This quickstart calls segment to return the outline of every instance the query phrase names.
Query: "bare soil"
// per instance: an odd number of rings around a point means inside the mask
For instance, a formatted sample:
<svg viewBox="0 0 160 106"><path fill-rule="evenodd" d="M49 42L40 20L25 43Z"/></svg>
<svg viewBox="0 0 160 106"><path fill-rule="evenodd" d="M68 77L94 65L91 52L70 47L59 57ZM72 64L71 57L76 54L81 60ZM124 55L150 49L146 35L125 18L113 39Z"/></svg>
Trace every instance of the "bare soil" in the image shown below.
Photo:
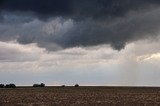
<svg viewBox="0 0 160 106"><path fill-rule="evenodd" d="M152 87L76 87L46 87L42 88L22 87L17 87L19 88L11 89L1 88L0 91L0 106L160 106L160 88Z"/></svg>

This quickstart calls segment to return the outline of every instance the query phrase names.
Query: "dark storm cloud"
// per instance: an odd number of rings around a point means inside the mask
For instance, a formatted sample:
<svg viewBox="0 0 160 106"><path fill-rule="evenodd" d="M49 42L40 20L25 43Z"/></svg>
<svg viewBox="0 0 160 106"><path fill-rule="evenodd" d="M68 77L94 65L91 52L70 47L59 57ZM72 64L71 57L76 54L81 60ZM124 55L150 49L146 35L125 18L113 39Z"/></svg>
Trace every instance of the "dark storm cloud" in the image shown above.
<svg viewBox="0 0 160 106"><path fill-rule="evenodd" d="M1 0L0 3L0 8L1 10L16 11L22 11L24 12L29 11L34 12L42 16L46 17L53 16L63 16L81 18L91 17L96 18L104 18L112 16L121 16L125 14L127 12L131 10L135 10L142 9L145 7L152 6L150 5L157 4L157 6L160 2L159 0L122 0L124 1L116 0Z"/></svg>
<svg viewBox="0 0 160 106"><path fill-rule="evenodd" d="M4 25L0 25L0 33L1 31L0 40L8 39L6 40L16 39L20 44L37 43L40 47L44 47L50 50L55 50L55 45L61 46L63 48L73 47L80 46L93 46L101 44L109 44L115 49L119 50L125 47L125 44L132 41L152 36L154 37L158 35L159 25L160 10L159 8L160 4L160 0L122 0L124 1L116 0L0 0L0 13L1 11L0 17L1 21ZM56 17L61 17L60 22L56 23L63 26L65 22L70 19L73 20L73 25L69 30L65 27L59 28L63 30L49 34L41 31L42 27L46 22L50 22L50 20ZM39 22L34 23L34 20L38 18ZM13 14L10 16L6 16L5 11L8 14ZM28 27L26 27L26 23L30 23Z"/></svg>
<svg viewBox="0 0 160 106"><path fill-rule="evenodd" d="M126 43L130 43L129 42L141 39L154 38L159 35L160 23L159 25L160 18L159 20L160 14L160 9L156 9L148 12L138 13L132 13L131 15L127 15L126 17L114 19L110 22L106 21L101 22L97 21L95 22L94 20L90 19L86 20L82 22L77 22L75 27L64 35L56 38L54 42L56 42L64 47L84 46L94 46L100 44L104 44L108 43L115 49L120 50L125 47Z"/></svg>

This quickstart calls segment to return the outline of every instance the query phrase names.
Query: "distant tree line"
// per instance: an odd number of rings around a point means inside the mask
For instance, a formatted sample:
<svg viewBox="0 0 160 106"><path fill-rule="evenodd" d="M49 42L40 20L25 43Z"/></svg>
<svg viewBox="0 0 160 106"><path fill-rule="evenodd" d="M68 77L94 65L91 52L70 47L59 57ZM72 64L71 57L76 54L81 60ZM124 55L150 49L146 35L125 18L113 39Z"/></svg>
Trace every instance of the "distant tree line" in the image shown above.
<svg viewBox="0 0 160 106"><path fill-rule="evenodd" d="M79 84L75 84L74 87L79 87ZM65 85L60 86L63 87L65 87Z"/></svg>
<svg viewBox="0 0 160 106"><path fill-rule="evenodd" d="M14 84L9 84L3 85L5 84L0 84L0 88L16 88L16 85Z"/></svg>
<svg viewBox="0 0 160 106"><path fill-rule="evenodd" d="M45 87L45 84L43 83L39 84L33 84L33 87Z"/></svg>
<svg viewBox="0 0 160 106"><path fill-rule="evenodd" d="M3 85L5 84L0 84L0 88L16 88L16 85L14 84L9 84ZM45 87L45 84L43 83L39 84L33 84L32 88L33 87ZM75 84L74 87L79 87L79 85L77 84ZM60 86L63 87L65 87L65 85Z"/></svg>

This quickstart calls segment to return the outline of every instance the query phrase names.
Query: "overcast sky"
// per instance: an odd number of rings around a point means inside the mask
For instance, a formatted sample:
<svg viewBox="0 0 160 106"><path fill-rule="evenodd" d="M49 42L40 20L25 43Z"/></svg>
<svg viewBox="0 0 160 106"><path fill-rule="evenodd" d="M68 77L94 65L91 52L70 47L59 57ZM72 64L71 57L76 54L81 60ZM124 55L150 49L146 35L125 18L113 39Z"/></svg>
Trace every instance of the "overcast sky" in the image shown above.
<svg viewBox="0 0 160 106"><path fill-rule="evenodd" d="M18 85L31 85L34 83L40 83L42 82L48 85L73 85L77 83L81 85L103 85L107 86L111 85L120 86L160 86L160 17L160 1L156 0L80 0L1 0L0 3L0 83L14 83Z"/></svg>

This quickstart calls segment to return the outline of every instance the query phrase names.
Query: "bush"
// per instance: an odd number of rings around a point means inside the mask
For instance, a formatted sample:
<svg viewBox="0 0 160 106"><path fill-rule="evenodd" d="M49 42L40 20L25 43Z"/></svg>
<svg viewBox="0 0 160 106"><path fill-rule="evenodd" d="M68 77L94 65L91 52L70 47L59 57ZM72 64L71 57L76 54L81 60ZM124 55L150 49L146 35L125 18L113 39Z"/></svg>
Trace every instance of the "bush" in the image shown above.
<svg viewBox="0 0 160 106"><path fill-rule="evenodd" d="M65 85L60 86L63 87L65 87Z"/></svg>
<svg viewBox="0 0 160 106"><path fill-rule="evenodd" d="M79 87L79 85L77 84L75 84L75 87Z"/></svg>
<svg viewBox="0 0 160 106"><path fill-rule="evenodd" d="M16 88L16 85L14 84L6 84L5 88Z"/></svg>
<svg viewBox="0 0 160 106"><path fill-rule="evenodd" d="M0 84L0 88L4 88L5 87L4 84Z"/></svg>
<svg viewBox="0 0 160 106"><path fill-rule="evenodd" d="M33 84L33 87L39 87L39 84Z"/></svg>
<svg viewBox="0 0 160 106"><path fill-rule="evenodd" d="M39 84L33 84L33 87L45 87L45 84L43 83Z"/></svg>

